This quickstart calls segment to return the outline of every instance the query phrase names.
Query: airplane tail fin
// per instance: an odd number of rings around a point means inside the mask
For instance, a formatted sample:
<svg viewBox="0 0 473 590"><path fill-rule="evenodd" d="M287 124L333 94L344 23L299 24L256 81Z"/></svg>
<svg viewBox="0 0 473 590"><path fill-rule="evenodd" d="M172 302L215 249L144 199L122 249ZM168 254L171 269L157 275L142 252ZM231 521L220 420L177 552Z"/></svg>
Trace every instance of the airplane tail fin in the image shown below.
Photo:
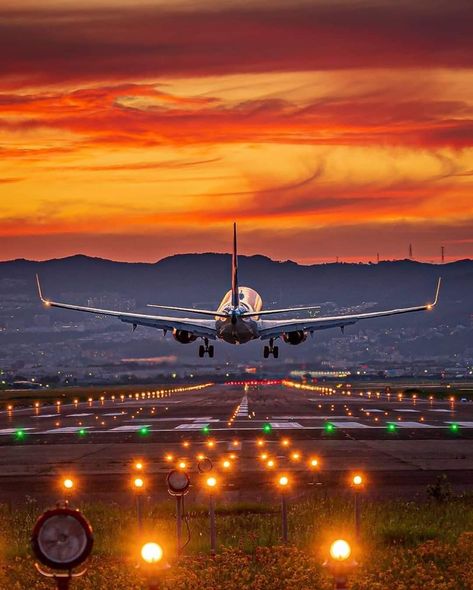
<svg viewBox="0 0 473 590"><path fill-rule="evenodd" d="M233 243L232 266L232 305L235 309L238 306L239 302L238 271L237 243L237 225L238 224L234 223L233 230Z"/></svg>

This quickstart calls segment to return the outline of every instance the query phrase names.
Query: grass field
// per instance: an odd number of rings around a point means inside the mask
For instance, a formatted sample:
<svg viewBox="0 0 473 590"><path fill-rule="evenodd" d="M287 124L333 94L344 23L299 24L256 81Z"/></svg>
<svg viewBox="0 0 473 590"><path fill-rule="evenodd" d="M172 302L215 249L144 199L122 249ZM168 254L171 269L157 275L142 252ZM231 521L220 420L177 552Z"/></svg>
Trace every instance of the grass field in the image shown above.
<svg viewBox="0 0 473 590"><path fill-rule="evenodd" d="M326 558L330 542L336 538L345 537L354 544L354 555L359 564L351 580L353 589L428 590L473 589L473 498L466 496L441 501L411 502L365 502L363 506L361 542L357 548L353 538L353 506L348 498L315 497L289 506L290 545L284 548L280 542L280 516L277 506L249 505L227 506L217 514L219 553L214 559L209 556L208 523L205 507L189 507L190 542L178 563L173 549L175 525L172 501L146 510L143 533L138 532L134 510L113 505L95 504L81 506L94 528L95 545L88 573L83 579L74 582L73 588L93 590L137 590L146 587L141 571L137 568L139 547L143 541L154 539L163 545L172 565L164 584L165 588L180 590L233 590L246 588L258 590L303 589L327 589L331 587L330 576L321 565ZM3 566L0 571L0 589L36 590L51 588L51 582L42 580L35 572L29 550L29 535L40 510L32 499L23 509L10 512L6 506L0 507L0 552Z"/></svg>

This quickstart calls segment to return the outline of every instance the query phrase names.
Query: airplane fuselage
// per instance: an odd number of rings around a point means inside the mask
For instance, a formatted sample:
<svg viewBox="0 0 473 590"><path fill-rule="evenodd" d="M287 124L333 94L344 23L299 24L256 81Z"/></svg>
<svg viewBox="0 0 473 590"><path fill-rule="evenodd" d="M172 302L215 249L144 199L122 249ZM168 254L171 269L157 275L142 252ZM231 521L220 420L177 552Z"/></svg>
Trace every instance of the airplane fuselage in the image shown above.
<svg viewBox="0 0 473 590"><path fill-rule="evenodd" d="M239 287L239 298L238 307L233 308L232 303L232 292L230 289L224 297L218 308L218 312L229 313L228 318L216 317L216 329L218 338L232 344L243 344L258 337L257 321L258 317L243 319L242 314L250 312L257 312L262 310L262 298L256 291L248 287Z"/></svg>

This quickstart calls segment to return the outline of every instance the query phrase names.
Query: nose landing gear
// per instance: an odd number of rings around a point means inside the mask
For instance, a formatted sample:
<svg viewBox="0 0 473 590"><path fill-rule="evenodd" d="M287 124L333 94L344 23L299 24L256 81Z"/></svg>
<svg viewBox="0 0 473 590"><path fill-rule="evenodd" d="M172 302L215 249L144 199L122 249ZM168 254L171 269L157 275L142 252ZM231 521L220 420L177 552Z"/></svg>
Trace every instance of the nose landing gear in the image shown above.
<svg viewBox="0 0 473 590"><path fill-rule="evenodd" d="M210 359L214 357L214 346L209 344L208 338L204 338L204 341L205 345L200 345L198 350L199 358L203 358L207 353Z"/></svg>
<svg viewBox="0 0 473 590"><path fill-rule="evenodd" d="M267 345L264 346L263 353L264 358L267 359L272 354L275 359L277 359L279 355L279 348L278 346L274 346L274 340L272 337L269 341L269 346Z"/></svg>

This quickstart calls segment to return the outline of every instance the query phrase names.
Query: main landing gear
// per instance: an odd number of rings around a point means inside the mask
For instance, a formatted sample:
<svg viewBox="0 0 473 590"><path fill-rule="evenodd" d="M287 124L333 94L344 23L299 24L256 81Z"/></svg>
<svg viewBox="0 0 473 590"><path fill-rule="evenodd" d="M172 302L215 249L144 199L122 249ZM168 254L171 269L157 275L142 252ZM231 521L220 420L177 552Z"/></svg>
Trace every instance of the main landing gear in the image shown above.
<svg viewBox="0 0 473 590"><path fill-rule="evenodd" d="M214 357L214 346L209 344L208 338L204 338L204 341L205 345L200 345L199 348L198 353L200 358L203 358L207 353L210 359Z"/></svg>
<svg viewBox="0 0 473 590"><path fill-rule="evenodd" d="M277 359L279 355L279 348L278 346L274 346L274 340L272 337L269 341L269 346L267 345L264 346L263 353L264 358L267 359L272 354L275 359Z"/></svg>

